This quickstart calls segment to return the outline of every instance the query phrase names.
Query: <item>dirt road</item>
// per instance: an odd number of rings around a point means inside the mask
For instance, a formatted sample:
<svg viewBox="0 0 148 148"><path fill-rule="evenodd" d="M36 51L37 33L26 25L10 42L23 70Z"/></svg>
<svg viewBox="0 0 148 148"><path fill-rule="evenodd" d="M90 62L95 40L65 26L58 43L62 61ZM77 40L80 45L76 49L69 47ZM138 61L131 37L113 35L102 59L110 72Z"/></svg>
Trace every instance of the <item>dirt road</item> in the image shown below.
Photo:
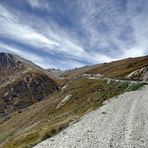
<svg viewBox="0 0 148 148"><path fill-rule="evenodd" d="M44 141L36 146L34 148L148 148L148 86L146 86L140 90L132 92L128 92L116 98L112 98L112 99L104 103L104 105L99 109L89 113L83 117L82 117L80 121L72 125L65 130L55 136Z"/></svg>

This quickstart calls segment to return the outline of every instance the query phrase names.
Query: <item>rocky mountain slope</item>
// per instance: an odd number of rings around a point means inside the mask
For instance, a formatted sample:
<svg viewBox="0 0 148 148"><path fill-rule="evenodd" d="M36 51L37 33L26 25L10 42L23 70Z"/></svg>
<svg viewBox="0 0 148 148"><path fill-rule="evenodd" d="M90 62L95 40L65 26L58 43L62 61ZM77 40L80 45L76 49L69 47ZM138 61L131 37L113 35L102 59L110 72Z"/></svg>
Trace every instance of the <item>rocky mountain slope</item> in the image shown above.
<svg viewBox="0 0 148 148"><path fill-rule="evenodd" d="M59 69L47 69L48 72L52 74L50 75L53 75L57 77L64 73L65 72Z"/></svg>
<svg viewBox="0 0 148 148"><path fill-rule="evenodd" d="M26 72L20 72L21 78L15 77L20 82L23 78L23 82L27 80L27 84L29 84L29 88L33 90L28 96L26 93L27 91L23 92L27 99L24 103L29 100L37 102L30 106L20 112L17 111L10 114L6 117L0 117L0 147L7 147L16 148L31 147L40 142L56 134L60 131L74 123L80 120L82 116L89 112L97 109L104 104L103 102L113 97L117 97L125 92L134 91L138 89L147 84L147 79L143 79L143 74L147 76L147 71L148 57L138 57L140 58L127 59L119 61L84 67L64 72L58 79L63 81L60 83L61 89L52 93L48 90L49 96L45 94L46 98L48 98L38 102L38 95L42 93L37 88L34 92L34 81L30 83L26 76ZM45 93L46 85L49 78L47 74L41 70L37 68L31 68L30 74L33 80L37 78L38 85L44 81L43 86L40 86ZM143 68L144 70L137 75L136 79L130 76L131 75L138 73L134 71L139 71ZM19 94L18 92L14 95L18 95L21 99L21 93ZM12 87L5 87L6 90ZM15 98L13 103L17 102ZM30 100L29 96L33 96ZM50 89L56 87L49 87ZM38 92L37 94L31 93ZM4 91L1 88L0 91ZM129 66L131 64L134 66ZM10 79L10 77L7 78Z"/></svg>
<svg viewBox="0 0 148 148"><path fill-rule="evenodd" d="M23 109L31 105L36 102L40 101L45 98L53 92L58 89L56 82L46 75L41 68L40 68L31 62L26 60L22 58L11 54L5 53L0 53L0 76L1 74L0 81L0 116L4 116L13 111Z"/></svg>
<svg viewBox="0 0 148 148"><path fill-rule="evenodd" d="M104 77L116 78L120 79L139 80L148 80L148 56L143 56L145 57L130 58L118 61L111 62L109 63L105 63L89 70L85 73L90 74L100 74Z"/></svg>

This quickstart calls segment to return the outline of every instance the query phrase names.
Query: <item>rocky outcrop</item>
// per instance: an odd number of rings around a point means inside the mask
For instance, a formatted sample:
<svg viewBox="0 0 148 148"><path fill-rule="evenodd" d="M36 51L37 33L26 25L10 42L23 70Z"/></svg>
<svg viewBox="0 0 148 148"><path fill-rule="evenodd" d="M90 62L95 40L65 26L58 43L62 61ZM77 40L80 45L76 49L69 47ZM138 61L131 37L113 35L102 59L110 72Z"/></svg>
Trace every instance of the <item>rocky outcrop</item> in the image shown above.
<svg viewBox="0 0 148 148"><path fill-rule="evenodd" d="M0 81L0 114L6 115L6 114L15 110L18 110L23 109L31 105L36 102L40 101L45 98L53 92L57 90L58 90L58 86L54 80L53 80L48 76L37 68L33 68L32 65L30 66L19 60L14 56L10 54L5 53L1 53L0 56L0 72L1 76Z"/></svg>
<svg viewBox="0 0 148 148"><path fill-rule="evenodd" d="M144 67L139 69L132 72L125 77L128 79L139 80L148 81L148 66L146 66Z"/></svg>

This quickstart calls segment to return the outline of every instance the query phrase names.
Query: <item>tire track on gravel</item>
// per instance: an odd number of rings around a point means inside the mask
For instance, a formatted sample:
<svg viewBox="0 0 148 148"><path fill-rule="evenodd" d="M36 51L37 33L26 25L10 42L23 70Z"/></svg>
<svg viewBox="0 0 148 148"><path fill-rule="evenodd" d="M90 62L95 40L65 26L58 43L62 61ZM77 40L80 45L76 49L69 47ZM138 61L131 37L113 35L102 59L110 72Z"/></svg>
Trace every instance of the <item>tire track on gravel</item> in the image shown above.
<svg viewBox="0 0 148 148"><path fill-rule="evenodd" d="M35 148L148 148L148 86L144 86L142 90L132 92L128 92L110 100L105 102L103 106L97 110L93 111L82 117L80 121L70 126L65 130L51 138L48 139L35 146Z"/></svg>

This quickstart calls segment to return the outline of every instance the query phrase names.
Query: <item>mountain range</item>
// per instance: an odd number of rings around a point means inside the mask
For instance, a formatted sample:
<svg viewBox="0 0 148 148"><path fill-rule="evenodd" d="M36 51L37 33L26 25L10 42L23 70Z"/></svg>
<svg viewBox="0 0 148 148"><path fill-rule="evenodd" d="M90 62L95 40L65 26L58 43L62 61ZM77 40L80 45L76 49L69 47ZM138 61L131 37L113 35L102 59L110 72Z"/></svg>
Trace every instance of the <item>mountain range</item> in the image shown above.
<svg viewBox="0 0 148 148"><path fill-rule="evenodd" d="M82 116L98 108L103 105L103 102L111 98L127 92L136 90L147 84L148 80L148 56L133 58L128 58L122 60L88 66L65 71L50 69L47 70L40 67L30 61L16 55L8 53L0 53L0 129L0 147L7 148L7 147L16 148L31 147L44 140L53 136L74 123L79 121Z"/></svg>
<svg viewBox="0 0 148 148"><path fill-rule="evenodd" d="M48 96L55 91L59 89L58 86L55 81L48 76L44 71L46 71L31 62L24 59L15 55L14 55L7 53L1 53L0 56L0 76L1 74L0 81L0 104L1 108L0 115L4 116L10 112L10 113L15 110L20 110L25 108L35 103L36 102L40 101Z"/></svg>

